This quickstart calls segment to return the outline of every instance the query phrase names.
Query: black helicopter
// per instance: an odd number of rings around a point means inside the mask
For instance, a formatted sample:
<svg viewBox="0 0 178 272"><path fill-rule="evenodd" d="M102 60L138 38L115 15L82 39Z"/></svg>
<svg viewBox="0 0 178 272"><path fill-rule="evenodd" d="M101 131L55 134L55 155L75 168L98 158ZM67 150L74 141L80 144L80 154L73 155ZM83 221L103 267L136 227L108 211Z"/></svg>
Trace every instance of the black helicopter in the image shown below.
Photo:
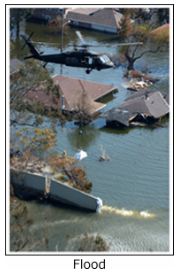
<svg viewBox="0 0 178 272"><path fill-rule="evenodd" d="M88 50L89 45L85 43L80 32L76 31L77 36L78 36L82 43L83 44L78 46L74 45L74 50L70 51L68 51L56 54L47 54L39 53L35 47L34 46L32 41L31 40L33 33L27 38L23 35L21 35L29 49L31 53L31 55L24 58L24 59L28 59L33 58L44 62L45 64L42 66L44 67L46 66L48 62L53 63L59 64L63 64L67 66L86 68L86 73L88 74L93 70L95 69L99 71L103 69L114 68L114 64L109 57L105 54L94 52ZM142 44L138 42L136 43L129 43L130 44ZM128 46L128 42L127 44L123 44Z"/></svg>

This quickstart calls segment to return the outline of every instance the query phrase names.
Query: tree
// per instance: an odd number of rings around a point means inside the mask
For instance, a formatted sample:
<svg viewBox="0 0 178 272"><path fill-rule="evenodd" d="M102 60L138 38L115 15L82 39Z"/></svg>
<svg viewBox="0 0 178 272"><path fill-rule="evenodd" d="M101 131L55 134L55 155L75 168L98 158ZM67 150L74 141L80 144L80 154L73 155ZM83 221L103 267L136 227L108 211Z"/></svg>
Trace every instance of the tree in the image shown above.
<svg viewBox="0 0 178 272"><path fill-rule="evenodd" d="M56 133L51 129L47 128L43 129L37 128L22 128L15 133L15 137L11 137L11 147L15 150L17 146L21 146L23 156L20 157L19 160L12 161L12 164L17 163L16 167L19 168L19 167L26 168L29 162L37 161L36 160L36 158L43 157L44 160L44 154L55 145L56 141ZM38 166L34 164L34 168Z"/></svg>
<svg viewBox="0 0 178 272"><path fill-rule="evenodd" d="M142 51L139 53L137 53L140 46L136 45L138 46L131 47L129 46L125 48L125 50L124 55L127 62L127 69L128 71L133 70L135 70L135 63L138 59L142 58L145 54L150 53L155 53L159 51L160 50L160 46L156 47L157 48L152 50L150 49Z"/></svg>
<svg viewBox="0 0 178 272"><path fill-rule="evenodd" d="M151 53L156 53L163 47L165 40L158 40L157 42L151 43L151 34L152 32L148 24L143 24L138 26L138 25L134 27L132 34L130 37L128 37L127 41L130 42L138 41L144 43L141 45L127 46L121 47L120 51L122 62L127 62L127 71L134 70L135 68L135 62L141 58L146 54Z"/></svg>
<svg viewBox="0 0 178 272"><path fill-rule="evenodd" d="M20 35L20 24L27 16L31 14L32 10L32 9L15 8L11 8L10 11L10 28L12 33L14 29L15 31L15 38L18 39L19 39Z"/></svg>
<svg viewBox="0 0 178 272"><path fill-rule="evenodd" d="M53 81L49 75L48 71L45 69L38 63L33 60L29 60L23 64L19 71L17 76L14 78L12 77L10 81L10 104L11 110L23 111L28 109L29 111L43 115L54 115L60 118L60 119L64 119L60 110L60 96L59 91L57 86L55 86ZM26 97L27 93L31 90L40 90L40 93L44 93L45 97L53 101L56 108L54 107L50 108L46 108L41 101L33 99L29 101ZM57 109L54 112L53 108Z"/></svg>
<svg viewBox="0 0 178 272"><path fill-rule="evenodd" d="M83 125L87 124L91 121L92 117L93 110L94 106L94 101L90 98L85 89L81 80L79 80L79 81L81 88L82 91L77 103L76 108L77 113L76 116L75 116L79 124L79 125Z"/></svg>
<svg viewBox="0 0 178 272"><path fill-rule="evenodd" d="M129 36L132 32L133 31L133 27L131 21L130 15L131 14L127 13L123 16L123 18L121 22L119 34L120 37L124 37L125 38Z"/></svg>

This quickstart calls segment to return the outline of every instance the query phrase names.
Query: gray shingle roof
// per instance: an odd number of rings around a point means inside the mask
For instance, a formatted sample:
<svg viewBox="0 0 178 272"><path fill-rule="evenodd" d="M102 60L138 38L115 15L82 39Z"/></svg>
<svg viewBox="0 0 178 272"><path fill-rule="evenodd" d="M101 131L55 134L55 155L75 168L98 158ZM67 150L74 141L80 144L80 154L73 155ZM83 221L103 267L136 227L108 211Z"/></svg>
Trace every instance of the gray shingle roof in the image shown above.
<svg viewBox="0 0 178 272"><path fill-rule="evenodd" d="M122 103L120 107L116 108L113 109L105 113L104 116L105 117L107 121L116 121L126 126L129 126L129 122L139 114L143 114L146 118L147 116L156 118L157 119L169 113L169 106L167 102L159 91L153 92L144 92L146 91L135 94L127 99Z"/></svg>
<svg viewBox="0 0 178 272"><path fill-rule="evenodd" d="M124 102L119 108L122 109L128 110L129 112L136 113L144 113L145 115L152 116L155 118L159 118L162 116L163 116L169 112L169 106L168 104L160 92L146 92L138 96L133 98L133 97Z"/></svg>
<svg viewBox="0 0 178 272"><path fill-rule="evenodd" d="M105 8L103 9L99 9L94 12L88 10L90 9L86 9L86 12L80 11L83 9L78 9L71 11L68 12L67 17L68 20L72 20L80 22L91 23L93 23L101 25L110 26L118 28L120 28L120 24L123 16L121 13L117 12L113 9L109 8Z"/></svg>

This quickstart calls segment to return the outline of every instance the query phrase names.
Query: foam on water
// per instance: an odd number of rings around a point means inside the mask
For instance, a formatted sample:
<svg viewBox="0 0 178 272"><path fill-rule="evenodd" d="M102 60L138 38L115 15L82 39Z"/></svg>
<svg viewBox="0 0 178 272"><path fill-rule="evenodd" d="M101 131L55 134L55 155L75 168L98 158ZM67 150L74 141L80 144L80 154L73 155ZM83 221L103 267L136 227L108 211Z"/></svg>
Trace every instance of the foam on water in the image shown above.
<svg viewBox="0 0 178 272"><path fill-rule="evenodd" d="M157 216L153 213L151 213L147 211L143 211L129 210L123 209L125 208L120 209L118 208L105 205L103 206L102 206L101 210L101 214L107 213L114 214L121 216L127 217L142 218L154 218Z"/></svg>

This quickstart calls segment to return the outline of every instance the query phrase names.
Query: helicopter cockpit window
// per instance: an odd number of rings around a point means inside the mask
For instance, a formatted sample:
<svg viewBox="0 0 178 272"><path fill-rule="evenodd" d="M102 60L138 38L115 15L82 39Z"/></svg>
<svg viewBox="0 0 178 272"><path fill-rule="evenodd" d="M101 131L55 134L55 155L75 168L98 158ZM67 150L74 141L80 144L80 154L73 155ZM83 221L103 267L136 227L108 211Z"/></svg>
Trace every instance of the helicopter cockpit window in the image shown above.
<svg viewBox="0 0 178 272"><path fill-rule="evenodd" d="M91 65L92 63L92 58L90 56L88 59L88 64Z"/></svg>
<svg viewBox="0 0 178 272"><path fill-rule="evenodd" d="M102 63L110 63L110 60L108 56L107 55L104 55L100 56L100 59Z"/></svg>

